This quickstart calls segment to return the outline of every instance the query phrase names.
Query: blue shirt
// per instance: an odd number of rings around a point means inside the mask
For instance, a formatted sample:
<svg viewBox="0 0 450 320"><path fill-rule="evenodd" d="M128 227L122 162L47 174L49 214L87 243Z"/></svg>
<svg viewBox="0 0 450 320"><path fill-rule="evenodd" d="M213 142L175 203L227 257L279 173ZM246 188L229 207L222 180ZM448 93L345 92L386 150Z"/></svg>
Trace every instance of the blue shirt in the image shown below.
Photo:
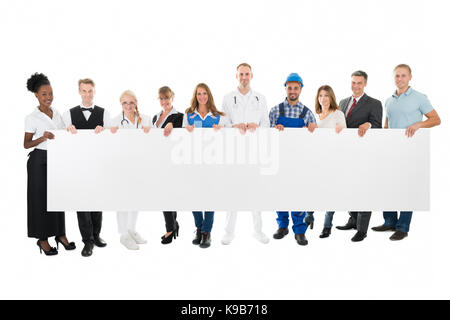
<svg viewBox="0 0 450 320"><path fill-rule="evenodd" d="M397 96L396 92L386 100L385 106L386 110L386 115L388 119L388 128L394 128L405 129L414 124L423 120L423 115L429 113L434 109L427 97L427 96L409 87L407 91L399 96Z"/></svg>
<svg viewBox="0 0 450 320"><path fill-rule="evenodd" d="M299 101L296 105L292 106L288 103L286 98L284 102L284 109L285 117L292 118L299 118L304 108L307 108ZM271 127L275 127L279 116L279 104L271 109L269 114L270 124ZM305 126L308 126L309 123L317 123L314 114L308 109L304 118Z"/></svg>

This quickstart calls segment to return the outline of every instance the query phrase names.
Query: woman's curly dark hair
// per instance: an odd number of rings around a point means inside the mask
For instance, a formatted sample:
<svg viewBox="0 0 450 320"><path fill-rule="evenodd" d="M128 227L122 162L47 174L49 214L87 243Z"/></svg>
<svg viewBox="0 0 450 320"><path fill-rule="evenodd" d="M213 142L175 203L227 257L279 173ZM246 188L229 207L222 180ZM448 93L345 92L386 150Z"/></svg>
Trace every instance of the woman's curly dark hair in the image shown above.
<svg viewBox="0 0 450 320"><path fill-rule="evenodd" d="M32 92L35 93L37 92L42 85L50 85L50 80L49 82L48 77L41 73L34 73L27 81L27 89Z"/></svg>

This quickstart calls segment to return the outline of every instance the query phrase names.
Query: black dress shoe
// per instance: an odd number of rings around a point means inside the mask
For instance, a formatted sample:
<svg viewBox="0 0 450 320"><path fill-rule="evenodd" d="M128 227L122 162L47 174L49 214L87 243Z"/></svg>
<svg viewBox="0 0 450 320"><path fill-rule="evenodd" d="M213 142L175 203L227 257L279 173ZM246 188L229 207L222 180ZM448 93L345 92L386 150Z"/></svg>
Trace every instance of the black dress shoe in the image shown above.
<svg viewBox="0 0 450 320"><path fill-rule="evenodd" d="M93 243L89 242L85 242L85 245L81 253L83 257L88 257L92 255L93 251L93 247L94 247Z"/></svg>
<svg viewBox="0 0 450 320"><path fill-rule="evenodd" d="M331 232L331 228L327 228L325 227L322 231L321 236L320 234L319 238L326 238L330 236Z"/></svg>
<svg viewBox="0 0 450 320"><path fill-rule="evenodd" d="M201 243L202 237L201 229L197 229L196 232L195 237L192 242L195 245L199 245Z"/></svg>
<svg viewBox="0 0 450 320"><path fill-rule="evenodd" d="M107 243L102 239L98 236L99 237L94 237L94 242L95 246L100 247L106 247L107 245Z"/></svg>
<svg viewBox="0 0 450 320"><path fill-rule="evenodd" d="M296 240L299 245L306 246L308 244L308 240L306 238L304 234L296 234L295 237Z"/></svg>
<svg viewBox="0 0 450 320"><path fill-rule="evenodd" d="M281 239L286 235L290 232L289 231L288 228L279 228L273 236L274 239Z"/></svg>
<svg viewBox="0 0 450 320"><path fill-rule="evenodd" d="M356 226L357 225L347 223L346 225L342 226L337 226L336 228L340 230L346 230L357 229Z"/></svg>
<svg viewBox="0 0 450 320"><path fill-rule="evenodd" d="M359 242L364 240L367 236L367 233L365 233L358 231L351 240L351 241L355 242Z"/></svg>
<svg viewBox="0 0 450 320"><path fill-rule="evenodd" d="M394 227L390 227L383 224L383 225L378 226L370 228L374 231L380 232L389 231L395 231L395 228Z"/></svg>
<svg viewBox="0 0 450 320"><path fill-rule="evenodd" d="M210 247L211 243L211 236L210 232L205 232L203 233L202 234L202 238L200 243L200 247L202 248L206 248Z"/></svg>
<svg viewBox="0 0 450 320"><path fill-rule="evenodd" d="M394 241L398 241L403 239L408 236L408 233L407 233L400 231L397 230L390 238L390 240Z"/></svg>

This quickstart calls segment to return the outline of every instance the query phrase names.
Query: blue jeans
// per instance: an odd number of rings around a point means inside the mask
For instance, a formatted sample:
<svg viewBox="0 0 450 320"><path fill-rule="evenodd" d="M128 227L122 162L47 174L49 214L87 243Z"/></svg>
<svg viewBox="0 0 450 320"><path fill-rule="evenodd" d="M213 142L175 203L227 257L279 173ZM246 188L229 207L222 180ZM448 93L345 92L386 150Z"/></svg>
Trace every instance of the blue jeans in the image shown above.
<svg viewBox="0 0 450 320"><path fill-rule="evenodd" d="M205 211L203 216L203 211L193 211L193 214L195 222L196 227L202 231L200 232L211 232L214 220L214 211Z"/></svg>
<svg viewBox="0 0 450 320"><path fill-rule="evenodd" d="M294 211L291 212L291 216L293 223L293 227L292 227L294 234L305 234L305 233L307 229L307 225L304 221L305 215L306 217L306 212ZM287 228L289 224L289 212L285 211L277 211L278 218L276 219L278 224L279 228Z"/></svg>
<svg viewBox="0 0 450 320"><path fill-rule="evenodd" d="M332 228L332 224L333 218L335 212L333 211L327 211L325 215L324 228ZM314 221L314 211L310 212L307 212L307 216L311 217L312 221Z"/></svg>
<svg viewBox="0 0 450 320"><path fill-rule="evenodd" d="M399 231L407 233L409 230L413 212L411 211L402 211L401 210L400 215L399 219L396 211L384 211L383 213L384 221L385 219L384 225L390 227L392 227Z"/></svg>

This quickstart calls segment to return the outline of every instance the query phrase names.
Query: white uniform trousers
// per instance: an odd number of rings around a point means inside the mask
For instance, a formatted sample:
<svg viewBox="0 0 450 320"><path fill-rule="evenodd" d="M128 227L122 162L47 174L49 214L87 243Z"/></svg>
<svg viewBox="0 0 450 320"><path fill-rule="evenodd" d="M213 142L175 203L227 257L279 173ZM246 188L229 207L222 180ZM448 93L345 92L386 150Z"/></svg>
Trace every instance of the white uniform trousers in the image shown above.
<svg viewBox="0 0 450 320"><path fill-rule="evenodd" d="M237 216L237 212L236 211L227 212L225 231L229 234L234 234L236 223ZM253 217L253 221L255 233L261 233L262 231L262 221L261 212L257 211L253 211L255 212L252 212Z"/></svg>
<svg viewBox="0 0 450 320"><path fill-rule="evenodd" d="M127 235L128 231L135 232L136 224L138 213L137 211L129 211L125 212L117 212L118 230L121 235Z"/></svg>

